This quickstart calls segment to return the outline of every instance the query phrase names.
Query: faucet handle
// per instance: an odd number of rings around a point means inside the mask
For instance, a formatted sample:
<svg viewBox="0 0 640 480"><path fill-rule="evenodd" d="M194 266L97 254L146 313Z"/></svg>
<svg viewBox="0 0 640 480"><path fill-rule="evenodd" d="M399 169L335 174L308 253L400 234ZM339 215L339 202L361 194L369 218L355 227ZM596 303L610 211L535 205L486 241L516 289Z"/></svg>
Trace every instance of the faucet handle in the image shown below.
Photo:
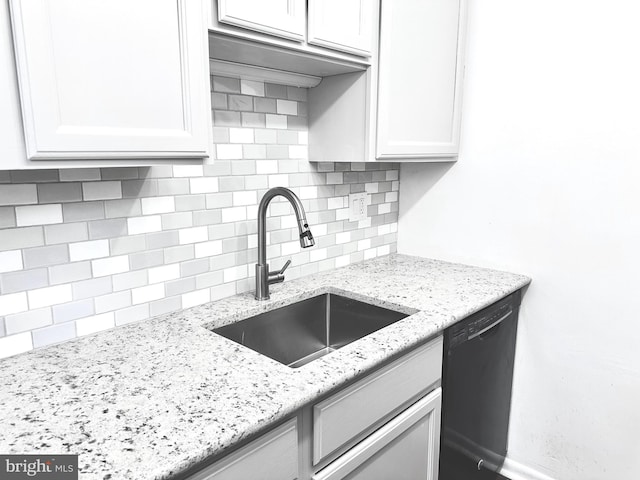
<svg viewBox="0 0 640 480"><path fill-rule="evenodd" d="M282 267L279 272L280 276L281 274L282 276L291 263L291 259L288 259L284 265Z"/></svg>

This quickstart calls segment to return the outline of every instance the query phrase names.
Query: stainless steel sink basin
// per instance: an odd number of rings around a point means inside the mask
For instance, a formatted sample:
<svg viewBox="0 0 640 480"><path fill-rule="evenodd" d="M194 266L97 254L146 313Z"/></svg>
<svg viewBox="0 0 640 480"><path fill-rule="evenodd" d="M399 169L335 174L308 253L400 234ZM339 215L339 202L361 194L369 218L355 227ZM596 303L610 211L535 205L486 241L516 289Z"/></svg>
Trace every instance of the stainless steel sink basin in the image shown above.
<svg viewBox="0 0 640 480"><path fill-rule="evenodd" d="M334 294L323 294L228 325L212 330L214 332L275 360L292 368L299 367L408 316L407 314L369 304Z"/></svg>

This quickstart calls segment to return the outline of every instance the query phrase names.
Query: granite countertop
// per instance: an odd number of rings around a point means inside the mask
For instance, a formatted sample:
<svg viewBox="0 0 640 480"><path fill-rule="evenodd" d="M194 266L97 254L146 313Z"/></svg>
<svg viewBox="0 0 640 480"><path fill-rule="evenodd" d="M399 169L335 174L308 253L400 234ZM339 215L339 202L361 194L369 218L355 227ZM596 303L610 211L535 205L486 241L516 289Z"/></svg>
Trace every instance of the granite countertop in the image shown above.
<svg viewBox="0 0 640 480"><path fill-rule="evenodd" d="M81 479L153 480L169 478L292 413L337 386L384 362L388 357L427 340L450 325L529 283L529 278L509 273L396 254L272 286L270 301L257 303L249 293L166 315L0 361L0 454L78 454ZM292 369L211 332L203 326L215 327L325 292L332 292L414 314L300 368Z"/></svg>

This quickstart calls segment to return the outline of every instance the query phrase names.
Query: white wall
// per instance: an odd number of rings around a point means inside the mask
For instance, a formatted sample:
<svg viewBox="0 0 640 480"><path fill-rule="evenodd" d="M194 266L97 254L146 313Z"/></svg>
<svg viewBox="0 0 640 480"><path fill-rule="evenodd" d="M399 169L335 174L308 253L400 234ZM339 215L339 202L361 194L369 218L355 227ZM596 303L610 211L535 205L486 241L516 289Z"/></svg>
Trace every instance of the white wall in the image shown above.
<svg viewBox="0 0 640 480"><path fill-rule="evenodd" d="M400 252L500 268L530 275L534 280L524 300L519 332L509 450L510 465L524 465L558 480L628 480L640 478L640 92L640 5L630 0L540 0L536 1L488 0L470 3L469 30L461 152L457 165L402 165L401 176L399 247Z"/></svg>

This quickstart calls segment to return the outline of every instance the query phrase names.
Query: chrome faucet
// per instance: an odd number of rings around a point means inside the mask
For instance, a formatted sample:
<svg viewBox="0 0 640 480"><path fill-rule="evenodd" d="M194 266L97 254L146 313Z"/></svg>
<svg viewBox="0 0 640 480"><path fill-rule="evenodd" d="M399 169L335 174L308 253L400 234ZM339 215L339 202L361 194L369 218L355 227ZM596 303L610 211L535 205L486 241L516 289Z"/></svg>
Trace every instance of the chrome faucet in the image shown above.
<svg viewBox="0 0 640 480"><path fill-rule="evenodd" d="M255 298L258 300L267 300L270 298L269 291L269 285L273 283L279 283L284 281L284 273L291 261L287 261L280 271L270 272L268 264L266 260L266 216L268 205L273 198L279 195L285 197L291 204L297 219L299 232L300 244L302 248L307 248L313 246L315 242L312 234L307 223L305 212L301 202L297 196L289 189L282 187L275 187L268 190L262 198L258 208L258 262L256 265L256 287Z"/></svg>

